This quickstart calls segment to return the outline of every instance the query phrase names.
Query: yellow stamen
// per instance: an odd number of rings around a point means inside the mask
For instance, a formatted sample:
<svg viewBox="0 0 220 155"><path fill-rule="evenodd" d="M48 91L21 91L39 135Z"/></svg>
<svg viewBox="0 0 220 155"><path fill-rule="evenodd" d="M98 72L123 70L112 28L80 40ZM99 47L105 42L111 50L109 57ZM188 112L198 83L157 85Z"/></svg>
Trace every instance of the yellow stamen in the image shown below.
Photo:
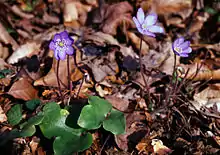
<svg viewBox="0 0 220 155"><path fill-rule="evenodd" d="M65 44L61 41L57 44L61 47L65 46L63 45Z"/></svg>
<svg viewBox="0 0 220 155"><path fill-rule="evenodd" d="M182 49L178 47L175 47L174 50L179 53L183 52L182 51Z"/></svg>

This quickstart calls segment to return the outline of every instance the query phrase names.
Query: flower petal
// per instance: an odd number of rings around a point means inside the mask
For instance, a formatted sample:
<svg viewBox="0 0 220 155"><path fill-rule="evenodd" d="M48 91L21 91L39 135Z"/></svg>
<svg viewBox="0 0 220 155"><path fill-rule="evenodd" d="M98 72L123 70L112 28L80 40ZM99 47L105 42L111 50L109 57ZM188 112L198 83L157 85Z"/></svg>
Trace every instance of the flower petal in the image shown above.
<svg viewBox="0 0 220 155"><path fill-rule="evenodd" d="M60 59L58 55L59 51L59 50L56 49L54 52L54 56L58 61Z"/></svg>
<svg viewBox="0 0 220 155"><path fill-rule="evenodd" d="M68 38L64 40L66 41L65 42L67 46L68 46L72 45L74 41L73 40L72 38Z"/></svg>
<svg viewBox="0 0 220 155"><path fill-rule="evenodd" d="M67 46L66 49L66 54L71 55L74 53L74 50L72 46Z"/></svg>
<svg viewBox="0 0 220 155"><path fill-rule="evenodd" d="M137 18L139 23L142 24L144 21L145 16L144 12L142 8L139 8L137 14Z"/></svg>
<svg viewBox="0 0 220 155"><path fill-rule="evenodd" d="M183 49L181 50L183 50L187 49L190 45L190 41L186 41L178 46L181 48Z"/></svg>
<svg viewBox="0 0 220 155"><path fill-rule="evenodd" d="M183 43L184 41L184 37L179 37L181 38L177 38L174 42L173 44L175 48L176 47Z"/></svg>
<svg viewBox="0 0 220 155"><path fill-rule="evenodd" d="M69 38L69 36L67 32L68 31L64 31L60 33L61 39L65 39Z"/></svg>
<svg viewBox="0 0 220 155"><path fill-rule="evenodd" d="M153 13L151 14L150 14L145 18L144 23L146 26L151 26L155 24L157 20L157 14Z"/></svg>
<svg viewBox="0 0 220 155"><path fill-rule="evenodd" d="M190 47L187 48L182 51L183 55L184 53L188 54L192 52L192 48Z"/></svg>
<svg viewBox="0 0 220 155"><path fill-rule="evenodd" d="M140 23L138 21L136 17L133 17L133 20L136 26L136 27L140 27Z"/></svg>
<svg viewBox="0 0 220 155"><path fill-rule="evenodd" d="M155 33L164 33L164 31L162 27L155 25L151 26L150 26L147 28L150 32Z"/></svg>
<svg viewBox="0 0 220 155"><path fill-rule="evenodd" d="M144 34L148 36L155 37L156 37L154 33L152 33L149 31L144 31Z"/></svg>
<svg viewBox="0 0 220 155"><path fill-rule="evenodd" d="M64 50L60 50L58 54L59 58L62 60L64 60L66 57L66 52Z"/></svg>
<svg viewBox="0 0 220 155"><path fill-rule="evenodd" d="M144 32L142 28L141 27L137 27L138 31L142 34L144 34Z"/></svg>
<svg viewBox="0 0 220 155"><path fill-rule="evenodd" d="M49 48L54 51L56 49L56 45L54 41L51 41L49 45Z"/></svg>
<svg viewBox="0 0 220 155"><path fill-rule="evenodd" d="M61 38L60 34L55 34L53 41L56 42L61 40Z"/></svg>
<svg viewBox="0 0 220 155"><path fill-rule="evenodd" d="M180 54L179 55L179 56L183 57L187 57L190 56L186 53L182 53Z"/></svg>

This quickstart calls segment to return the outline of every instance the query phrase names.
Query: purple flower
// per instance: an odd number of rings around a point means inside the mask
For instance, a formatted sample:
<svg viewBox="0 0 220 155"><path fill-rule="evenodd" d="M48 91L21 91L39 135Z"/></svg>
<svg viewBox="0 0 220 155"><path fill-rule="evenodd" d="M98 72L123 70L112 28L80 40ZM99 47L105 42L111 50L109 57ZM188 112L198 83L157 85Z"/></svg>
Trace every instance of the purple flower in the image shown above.
<svg viewBox="0 0 220 155"><path fill-rule="evenodd" d="M148 15L147 14L146 18L144 12L142 8L139 8L137 14L137 18L135 17L133 17L133 21L134 21L137 28L139 32L145 35L146 35L150 36L155 37L155 34L153 33L162 33L164 32L163 28L157 25L156 26L157 19L157 15L153 13Z"/></svg>
<svg viewBox="0 0 220 155"><path fill-rule="evenodd" d="M181 37L177 39L176 39L172 45L173 50L176 55L183 57L188 57L188 54L192 52L192 48L190 46L190 41L184 41L184 39L185 38Z"/></svg>
<svg viewBox="0 0 220 155"><path fill-rule="evenodd" d="M74 50L72 46L73 42L74 42L72 38L68 35L67 31L63 31L63 32L55 34L55 35L52 41L50 42L49 47L50 49L54 51L54 55L57 60L64 60L66 56L66 54L68 55L72 55L74 52Z"/></svg>

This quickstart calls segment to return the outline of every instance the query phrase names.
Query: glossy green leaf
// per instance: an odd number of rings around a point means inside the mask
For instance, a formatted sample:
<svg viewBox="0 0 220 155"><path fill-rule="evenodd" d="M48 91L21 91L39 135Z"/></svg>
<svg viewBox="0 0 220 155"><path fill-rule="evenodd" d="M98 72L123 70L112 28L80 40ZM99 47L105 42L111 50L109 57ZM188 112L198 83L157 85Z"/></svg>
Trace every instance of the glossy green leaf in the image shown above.
<svg viewBox="0 0 220 155"><path fill-rule="evenodd" d="M20 104L17 104L15 105L9 110L7 114L8 122L12 125L17 125L22 119L22 109Z"/></svg>
<svg viewBox="0 0 220 155"><path fill-rule="evenodd" d="M67 133L74 133L79 135L83 131L85 130L81 129L75 129L68 127L65 123L66 119L69 114L69 113L67 110L63 109L61 109L59 105L54 102L50 103L48 103L44 106L43 110L44 114L44 118L40 125L39 125L41 130L45 137L50 138L54 137L55 136L65 136L69 134Z"/></svg>
<svg viewBox="0 0 220 155"><path fill-rule="evenodd" d="M111 132L116 135L125 133L125 129L126 123L125 118L123 113L117 110L113 109L110 114L106 120L104 120L103 125L104 129Z"/></svg>
<svg viewBox="0 0 220 155"><path fill-rule="evenodd" d="M55 155L71 155L75 152L79 152L83 151L87 149L91 146L93 139L92 140L92 135L89 133L86 134L81 136L79 135L75 135L71 133L70 133L66 136L57 137L54 142L53 145Z"/></svg>
<svg viewBox="0 0 220 155"><path fill-rule="evenodd" d="M32 99L34 100L27 101L25 104L25 105L28 109L32 111L36 109L38 105L39 106L41 102L39 99Z"/></svg>
<svg viewBox="0 0 220 155"><path fill-rule="evenodd" d="M28 137L33 135L36 131L35 125L36 125L40 124L43 119L43 117L44 117L42 113L39 113L38 115L31 118L26 122L25 122L18 126L20 127L19 131L18 129L13 129L12 131L0 138L0 145L4 145L6 142L15 138L24 137Z"/></svg>
<svg viewBox="0 0 220 155"><path fill-rule="evenodd" d="M35 125L39 125L42 121L44 117L45 116L41 113L39 113L39 114L31 118L26 122L20 125L21 130L20 131L20 137L28 137L33 135L36 131Z"/></svg>
<svg viewBox="0 0 220 155"><path fill-rule="evenodd" d="M95 129L99 128L107 115L111 110L112 109L112 105L107 101L96 96L90 96L88 101L89 103L89 105L86 105L82 110L80 116L78 120L78 125L82 127L82 128L89 129Z"/></svg>

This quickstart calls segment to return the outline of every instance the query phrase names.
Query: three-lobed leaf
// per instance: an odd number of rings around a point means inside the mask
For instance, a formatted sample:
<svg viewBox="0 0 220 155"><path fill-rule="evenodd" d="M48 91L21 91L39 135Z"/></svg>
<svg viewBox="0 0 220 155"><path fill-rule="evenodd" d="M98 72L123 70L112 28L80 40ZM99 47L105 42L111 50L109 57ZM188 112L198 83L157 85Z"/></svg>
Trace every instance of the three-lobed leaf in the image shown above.
<svg viewBox="0 0 220 155"><path fill-rule="evenodd" d="M96 129L100 127L102 123L105 119L108 114L112 109L112 105L106 100L100 98L96 96L90 96L88 101L89 103L89 105L86 105L82 110L80 116L78 120L78 125L83 128L90 130L92 129Z"/></svg>
<svg viewBox="0 0 220 155"><path fill-rule="evenodd" d="M117 110L113 109L110 114L106 120L104 120L103 125L104 129L111 132L116 135L125 133L125 129L126 123L125 118L123 113Z"/></svg>

